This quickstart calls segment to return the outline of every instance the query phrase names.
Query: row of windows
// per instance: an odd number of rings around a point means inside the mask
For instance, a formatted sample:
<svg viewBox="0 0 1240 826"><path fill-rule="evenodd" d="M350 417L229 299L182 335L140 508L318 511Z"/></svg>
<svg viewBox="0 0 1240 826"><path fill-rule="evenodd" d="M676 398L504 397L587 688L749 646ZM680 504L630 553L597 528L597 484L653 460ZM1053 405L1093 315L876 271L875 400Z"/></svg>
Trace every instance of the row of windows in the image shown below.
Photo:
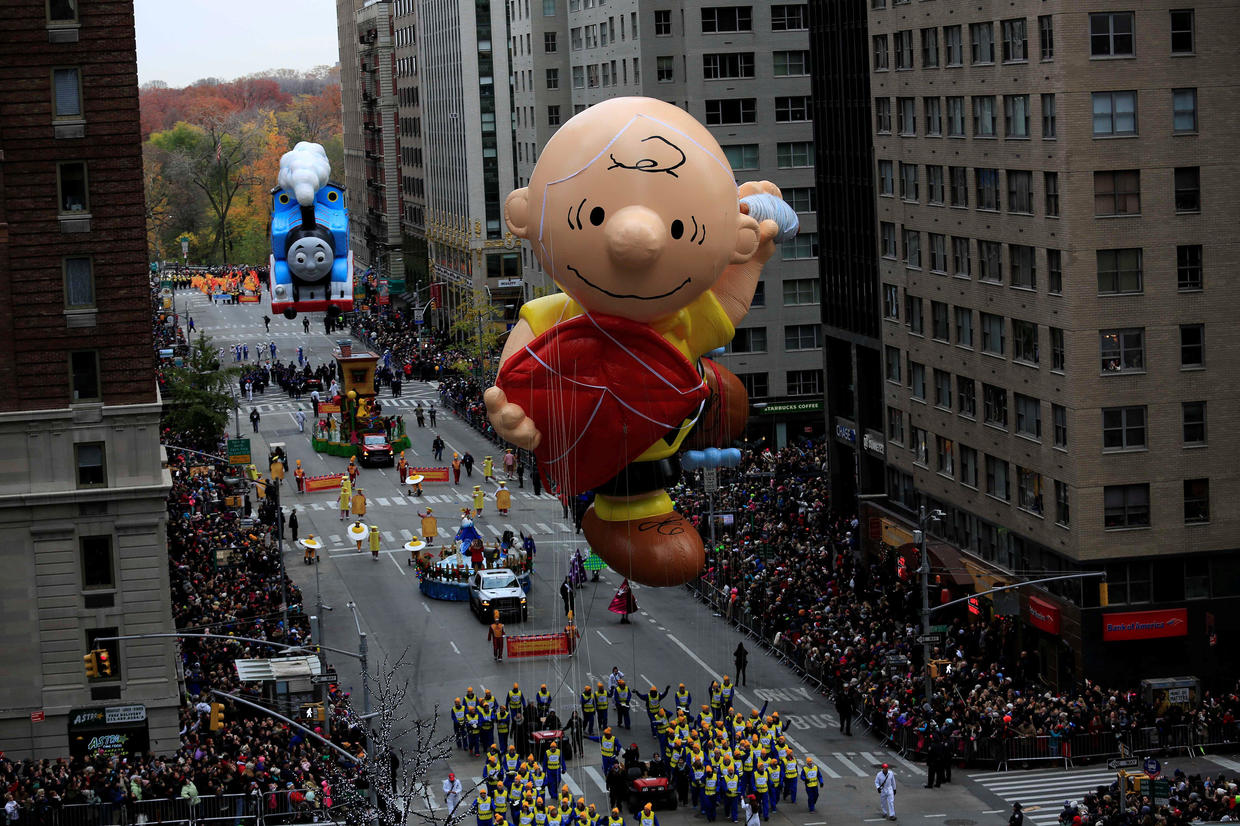
<svg viewBox="0 0 1240 826"><path fill-rule="evenodd" d="M704 34L750 32L754 30L753 6L744 6L704 7L700 8L700 31ZM794 4L771 4L770 9L770 31L800 31L808 29L808 5L804 3ZM654 15L655 36L672 36L672 10L655 10ZM682 29L684 24L682 9Z"/></svg>
<svg viewBox="0 0 1240 826"><path fill-rule="evenodd" d="M706 99L705 104L705 123L712 126L754 124L758 122L758 98L729 98L725 99ZM776 123L812 122L812 101L810 96L774 96L773 101L773 116ZM671 82L674 77L674 57L657 57L657 67L659 82Z"/></svg>
<svg viewBox="0 0 1240 826"><path fill-rule="evenodd" d="M1148 447L1149 432L1147 407L1141 406L1110 407L1102 409L1103 450L1107 452L1144 449ZM1189 401L1181 403L1181 441L1184 446L1202 446L1206 444L1206 401Z"/></svg>
<svg viewBox="0 0 1240 826"><path fill-rule="evenodd" d="M794 324L784 326L784 348L785 352L822 349L822 327L817 324ZM732 353L759 353L768 351L766 327L744 327L737 329L734 337L728 348Z"/></svg>
<svg viewBox="0 0 1240 826"><path fill-rule="evenodd" d="M629 62L622 58L618 61L614 60L588 65L575 65L571 67L573 89L608 87L618 85L627 85L629 81ZM547 69L547 83L549 89L557 89L559 85L558 70ZM639 58L631 58L633 83L640 83L640 67Z"/></svg>
<svg viewBox="0 0 1240 826"><path fill-rule="evenodd" d="M932 339L996 356L1007 357L1009 349L1008 320L1000 315L979 311L976 330L981 334L975 336L974 313L973 308L931 300L930 305L930 334ZM1037 323L1011 319L1010 352L1015 361L1034 367L1041 366L1041 351L1039 329ZM924 299L905 292L904 308L906 324L913 335L925 336ZM1063 373L1067 367L1063 329L1048 326L1051 370ZM894 285L883 284L884 316L890 320L899 321L898 297L900 289ZM899 350L888 346L888 379L899 383Z"/></svg>
<svg viewBox="0 0 1240 826"><path fill-rule="evenodd" d="M820 369L786 370L786 396L820 396L823 391L823 371ZM738 373L737 375L751 400L770 397L770 393L768 373Z"/></svg>
<svg viewBox="0 0 1240 826"><path fill-rule="evenodd" d="M1150 487L1148 483L1105 486L1104 491L1104 527L1108 529L1142 528L1151 526L1150 497ZM1183 524L1202 524L1210 522L1209 478L1183 479L1182 486ZM1137 598L1128 601L1142 601Z"/></svg>
<svg viewBox="0 0 1240 826"><path fill-rule="evenodd" d="M704 80L727 80L751 78L756 77L755 57L753 52L736 52L732 53L710 53L702 55L702 76ZM805 50L786 50L772 52L772 72L775 77L799 77L808 76L810 72L809 52ZM658 56L657 61L657 81L663 83L676 82L675 56ZM688 75L687 57L682 57L686 79Z"/></svg>
<svg viewBox="0 0 1240 826"><path fill-rule="evenodd" d="M625 26L625 15L620 13L618 29L617 18L613 16L600 23L570 28L570 47L572 51L597 48L613 44L618 41L625 41L627 36ZM637 19L636 12L630 12L630 28L632 39L637 41L638 37Z"/></svg>

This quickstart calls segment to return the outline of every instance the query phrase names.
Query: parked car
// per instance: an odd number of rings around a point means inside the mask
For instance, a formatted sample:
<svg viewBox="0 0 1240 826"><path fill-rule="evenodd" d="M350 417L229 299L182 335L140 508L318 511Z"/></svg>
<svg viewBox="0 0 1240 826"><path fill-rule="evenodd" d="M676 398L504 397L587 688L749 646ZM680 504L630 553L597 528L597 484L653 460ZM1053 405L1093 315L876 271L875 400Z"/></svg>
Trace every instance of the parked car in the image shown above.
<svg viewBox="0 0 1240 826"><path fill-rule="evenodd" d="M481 570L475 573L470 584L470 602L471 608L482 623L489 623L492 619L493 611L499 610L501 619L507 617L518 617L523 621L528 620L528 611L527 598L514 572L506 568L493 568Z"/></svg>

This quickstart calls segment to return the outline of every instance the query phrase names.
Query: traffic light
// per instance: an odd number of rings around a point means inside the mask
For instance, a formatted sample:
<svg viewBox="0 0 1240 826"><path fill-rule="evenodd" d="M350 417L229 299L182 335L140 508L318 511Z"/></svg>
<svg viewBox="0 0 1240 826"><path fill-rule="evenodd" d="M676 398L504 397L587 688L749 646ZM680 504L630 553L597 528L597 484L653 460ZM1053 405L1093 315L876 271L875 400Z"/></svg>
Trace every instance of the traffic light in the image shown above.
<svg viewBox="0 0 1240 826"><path fill-rule="evenodd" d="M303 716L307 720L311 720L323 723L326 719L325 707L323 703L307 703L302 705Z"/></svg>
<svg viewBox="0 0 1240 826"><path fill-rule="evenodd" d="M225 706L221 703L210 703L209 729L213 731L218 730L223 727L224 723L223 713Z"/></svg>
<svg viewBox="0 0 1240 826"><path fill-rule="evenodd" d="M98 678L100 674L96 657L96 651L92 651L83 657L85 673L88 678Z"/></svg>
<svg viewBox="0 0 1240 826"><path fill-rule="evenodd" d="M99 669L104 676L112 676L112 668L110 662L110 656L106 650L97 650L96 657Z"/></svg>

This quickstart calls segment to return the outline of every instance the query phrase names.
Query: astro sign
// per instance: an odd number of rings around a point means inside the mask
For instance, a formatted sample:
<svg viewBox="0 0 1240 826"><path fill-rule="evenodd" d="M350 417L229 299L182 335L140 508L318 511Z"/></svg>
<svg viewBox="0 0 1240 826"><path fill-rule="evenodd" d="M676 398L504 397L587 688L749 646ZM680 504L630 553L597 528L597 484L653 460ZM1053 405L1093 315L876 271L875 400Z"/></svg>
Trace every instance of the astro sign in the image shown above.
<svg viewBox="0 0 1240 826"><path fill-rule="evenodd" d="M1158 610L1103 614L1103 641L1121 641L1181 637L1187 635L1187 609L1166 609Z"/></svg>

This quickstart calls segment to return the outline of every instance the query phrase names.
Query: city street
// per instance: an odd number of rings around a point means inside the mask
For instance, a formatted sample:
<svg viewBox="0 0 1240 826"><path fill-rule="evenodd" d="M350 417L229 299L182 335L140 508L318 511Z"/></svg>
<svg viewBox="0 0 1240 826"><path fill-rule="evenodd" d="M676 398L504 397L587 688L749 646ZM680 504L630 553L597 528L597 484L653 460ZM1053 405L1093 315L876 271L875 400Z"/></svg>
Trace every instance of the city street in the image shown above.
<svg viewBox="0 0 1240 826"><path fill-rule="evenodd" d="M330 607L323 620L324 644L355 651L359 638L348 603L355 603L368 641L372 671L403 657L413 714L425 717L439 708L441 732L452 732L446 709L469 686L501 697L517 681L528 699L546 682L562 719L567 719L583 686L596 683L618 666L634 692L633 729L616 733L623 745L636 742L645 760L657 749L640 698L653 684L661 691L683 681L699 707L711 680L732 673L733 652L740 642L750 651L747 685L738 687L735 706L744 713L763 708L781 713L798 760L811 756L822 772L823 786L818 812L807 812L802 788L798 804L784 804L772 822L816 826L831 822L881 821L873 779L881 763L890 762L898 781L897 810L902 821L939 821L956 826L1005 822L1014 801L1023 803L1029 823L1053 824L1064 803L1115 779L1103 764L1064 770L1044 762L1028 772L954 772L953 784L925 790L925 769L889 751L857 724L851 737L842 735L831 701L799 682L796 675L681 589L634 588L640 611L627 626L606 609L621 580L609 570L576 592L576 620L582 636L576 656L492 661L486 628L463 604L423 598L403 544L420 531L417 511L431 506L439 518L439 542L449 541L480 477L483 456L499 456L492 446L440 405L435 385L411 380L395 400L385 388L381 395L385 413L403 414L413 447L405 456L412 466L434 466L430 443L438 433L451 451L470 451L478 461L471 478L462 477L460 485L426 483L422 498L407 498L392 468L362 468L359 484L368 497L367 523L380 527L383 551L377 561L346 538L334 490L297 495L290 476L280 497L286 511L296 508L301 538L313 534L325 541L318 567L302 565L302 550L286 542L285 565L304 594L307 613L314 614L318 601ZM528 478L521 489L513 479L513 509L507 517L497 514L491 496L477 526L489 543L507 529L532 535L538 547L528 622L507 624L509 634L552 632L563 628L564 613L559 592L573 550L587 548L554 496L534 496ZM267 304L212 306L205 296L183 289L175 298L183 325L187 312L219 348L247 341L253 357L259 341L275 340L280 361L294 358L300 344L312 366L329 361L334 340L350 334L324 335L321 316L311 317L311 334L302 333L302 319L272 318L269 335L261 323ZM285 442L290 463L300 458L308 476L344 471L347 460L314 453L310 446L311 402L293 402L276 386L240 405L240 434L253 439L252 455L263 471L269 443ZM607 802L597 744L587 742L585 759L570 762L563 782L602 810ZM430 806L442 806L439 782L452 769L470 789L481 773L479 763L458 750L449 766L430 778ZM1240 770L1238 763L1218 756L1188 760L1181 756L1163 759L1164 774L1180 767L1190 774ZM356 702L361 692L357 664L350 657L329 658ZM437 428L418 429L411 409L419 402L439 406ZM665 825L697 820L691 809L658 813ZM252 406L263 417L255 435L247 419ZM299 433L294 413L299 408L306 412L307 433Z"/></svg>

